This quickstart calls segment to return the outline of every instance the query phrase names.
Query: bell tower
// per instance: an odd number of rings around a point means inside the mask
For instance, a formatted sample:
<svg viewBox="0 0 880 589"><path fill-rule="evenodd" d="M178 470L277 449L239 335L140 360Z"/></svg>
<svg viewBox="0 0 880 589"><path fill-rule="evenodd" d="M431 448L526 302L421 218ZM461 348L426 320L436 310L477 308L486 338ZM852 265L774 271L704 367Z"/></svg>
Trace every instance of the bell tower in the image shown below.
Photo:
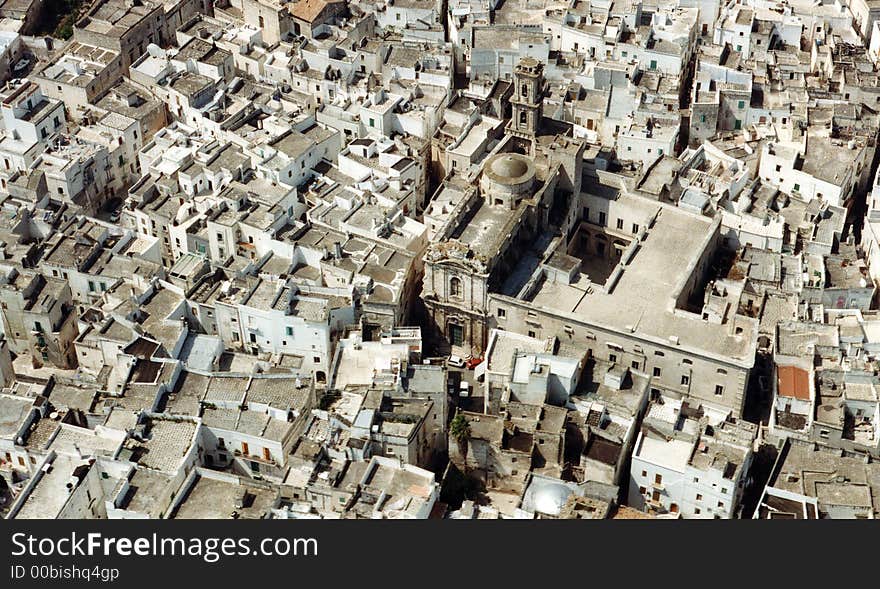
<svg viewBox="0 0 880 589"><path fill-rule="evenodd" d="M523 139L534 140L542 117L543 105L543 64L531 57L523 57L517 65L514 72L514 91L511 99L512 117L508 130L514 135Z"/></svg>

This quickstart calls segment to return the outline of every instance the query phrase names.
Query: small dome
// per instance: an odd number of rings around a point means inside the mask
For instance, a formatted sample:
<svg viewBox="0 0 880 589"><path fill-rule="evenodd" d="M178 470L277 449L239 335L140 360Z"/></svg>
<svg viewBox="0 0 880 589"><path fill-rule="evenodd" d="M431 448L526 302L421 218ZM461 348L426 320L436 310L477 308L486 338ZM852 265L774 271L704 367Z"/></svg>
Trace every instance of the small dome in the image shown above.
<svg viewBox="0 0 880 589"><path fill-rule="evenodd" d="M535 511L549 515L559 515L567 500L573 491L565 485L556 483L546 484L535 490L533 497L533 503Z"/></svg>
<svg viewBox="0 0 880 589"><path fill-rule="evenodd" d="M495 159L491 166L492 171L500 177L509 178L517 178L526 174L529 168L528 163L523 158L512 155L504 155Z"/></svg>

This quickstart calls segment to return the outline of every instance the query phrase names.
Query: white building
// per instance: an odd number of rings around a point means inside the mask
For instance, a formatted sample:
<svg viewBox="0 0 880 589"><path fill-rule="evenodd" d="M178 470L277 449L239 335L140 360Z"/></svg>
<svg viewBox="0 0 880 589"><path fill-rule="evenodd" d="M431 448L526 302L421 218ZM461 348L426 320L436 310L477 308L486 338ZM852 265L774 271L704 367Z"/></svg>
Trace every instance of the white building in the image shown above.
<svg viewBox="0 0 880 589"><path fill-rule="evenodd" d="M754 424L710 414L685 402L664 397L651 405L633 451L629 492L629 504L634 507L662 513L680 514L686 518L717 518L728 519L736 517L740 499L747 481L752 458L752 448L757 429Z"/></svg>

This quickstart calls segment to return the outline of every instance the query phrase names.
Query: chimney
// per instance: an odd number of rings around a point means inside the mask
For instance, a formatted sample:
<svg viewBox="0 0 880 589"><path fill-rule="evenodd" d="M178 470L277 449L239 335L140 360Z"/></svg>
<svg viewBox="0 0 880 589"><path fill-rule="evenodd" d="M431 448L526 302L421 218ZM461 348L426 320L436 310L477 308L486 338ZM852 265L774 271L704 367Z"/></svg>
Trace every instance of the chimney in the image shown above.
<svg viewBox="0 0 880 589"><path fill-rule="evenodd" d="M334 242L334 256L337 260L341 260L343 256L342 247L341 248L341 243L337 241L338 242Z"/></svg>

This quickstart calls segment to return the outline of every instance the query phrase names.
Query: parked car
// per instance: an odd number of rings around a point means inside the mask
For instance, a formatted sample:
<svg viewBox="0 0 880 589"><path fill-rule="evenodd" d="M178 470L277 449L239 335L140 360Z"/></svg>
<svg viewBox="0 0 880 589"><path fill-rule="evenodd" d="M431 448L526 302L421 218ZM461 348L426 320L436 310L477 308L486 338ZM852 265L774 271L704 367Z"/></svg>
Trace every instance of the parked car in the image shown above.
<svg viewBox="0 0 880 589"><path fill-rule="evenodd" d="M480 364L483 360L482 358L471 357L467 359L466 364L467 369L473 369Z"/></svg>
<svg viewBox="0 0 880 589"><path fill-rule="evenodd" d="M117 223L118 223L121 217L121 212L117 209L112 212L109 217L110 222Z"/></svg>
<svg viewBox="0 0 880 589"><path fill-rule="evenodd" d="M459 398L468 398L470 395L470 383L466 381L462 380L460 384L459 391Z"/></svg>
<svg viewBox="0 0 880 589"><path fill-rule="evenodd" d="M462 357L455 355L450 355L447 361L448 365L459 368L465 367L465 361Z"/></svg>

